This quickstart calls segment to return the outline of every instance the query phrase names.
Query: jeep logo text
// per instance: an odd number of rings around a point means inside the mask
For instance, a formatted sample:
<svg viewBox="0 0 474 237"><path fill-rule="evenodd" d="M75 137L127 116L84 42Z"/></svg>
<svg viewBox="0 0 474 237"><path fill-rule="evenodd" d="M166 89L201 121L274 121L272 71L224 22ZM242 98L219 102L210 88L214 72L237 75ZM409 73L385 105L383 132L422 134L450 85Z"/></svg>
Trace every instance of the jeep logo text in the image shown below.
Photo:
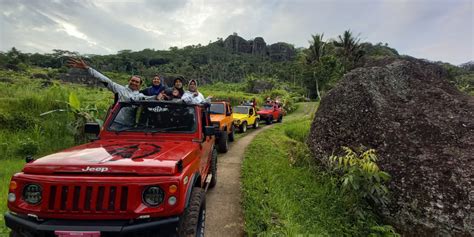
<svg viewBox="0 0 474 237"><path fill-rule="evenodd" d="M87 166L89 167L82 169L82 171L97 172L104 172L108 171L108 168L106 167L91 167Z"/></svg>

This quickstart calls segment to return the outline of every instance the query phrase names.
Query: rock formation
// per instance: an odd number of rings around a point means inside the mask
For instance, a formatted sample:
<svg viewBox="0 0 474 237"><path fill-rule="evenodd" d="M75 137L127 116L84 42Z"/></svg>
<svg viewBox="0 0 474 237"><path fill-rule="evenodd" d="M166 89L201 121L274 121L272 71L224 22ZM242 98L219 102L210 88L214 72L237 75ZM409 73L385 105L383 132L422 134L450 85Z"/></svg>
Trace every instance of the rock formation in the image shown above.
<svg viewBox="0 0 474 237"><path fill-rule="evenodd" d="M275 61L284 61L293 59L296 55L296 51L292 45L286 43L280 42L276 43L269 46L268 51L270 58Z"/></svg>
<svg viewBox="0 0 474 237"><path fill-rule="evenodd" d="M267 46L267 45L262 37L257 37L253 40L248 41L239 36L235 34L233 35L229 35L224 41L224 48L230 49L233 53L246 53L256 55L268 56L275 61L287 61L293 59L296 55L296 51L292 45L285 43L281 42L277 43Z"/></svg>
<svg viewBox="0 0 474 237"><path fill-rule="evenodd" d="M224 41L224 47L232 50L232 52L250 53L251 51L250 43L246 40L239 36L235 34L233 35L229 35Z"/></svg>
<svg viewBox="0 0 474 237"><path fill-rule="evenodd" d="M339 84L323 98L312 125L308 143L316 158L324 164L327 157L341 152L340 146L358 147L363 146L376 149L379 157L379 165L393 177L389 185L392 195L391 204L384 212L384 216L403 236L474 236L474 98L459 91L446 80L447 74L440 66L416 59L406 58L399 60L390 60L383 64L372 63L372 67L358 68L346 74Z"/></svg>
<svg viewBox="0 0 474 237"><path fill-rule="evenodd" d="M252 41L251 46L251 52L253 55L257 55L266 56L267 54L267 47L266 43L262 37L257 37Z"/></svg>

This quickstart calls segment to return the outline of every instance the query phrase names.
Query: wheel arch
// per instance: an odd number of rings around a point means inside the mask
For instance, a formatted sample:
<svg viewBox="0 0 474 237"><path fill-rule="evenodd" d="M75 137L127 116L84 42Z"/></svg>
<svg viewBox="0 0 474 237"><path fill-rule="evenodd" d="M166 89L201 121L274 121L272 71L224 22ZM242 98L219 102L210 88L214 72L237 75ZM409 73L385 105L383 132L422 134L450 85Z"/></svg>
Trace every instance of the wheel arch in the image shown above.
<svg viewBox="0 0 474 237"><path fill-rule="evenodd" d="M186 191L185 208L187 208L189 204L191 196L192 189L195 187L201 187L201 175L198 173L200 172L197 172L192 175L194 176L192 176Z"/></svg>

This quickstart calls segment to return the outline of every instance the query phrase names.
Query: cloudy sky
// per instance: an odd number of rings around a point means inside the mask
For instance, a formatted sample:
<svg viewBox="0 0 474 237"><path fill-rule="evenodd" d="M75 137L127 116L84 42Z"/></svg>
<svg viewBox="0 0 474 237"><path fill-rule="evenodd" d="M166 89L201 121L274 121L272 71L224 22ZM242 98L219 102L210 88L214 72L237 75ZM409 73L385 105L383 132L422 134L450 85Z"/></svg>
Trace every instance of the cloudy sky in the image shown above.
<svg viewBox="0 0 474 237"><path fill-rule="evenodd" d="M403 54L426 59L460 64L474 59L474 17L473 0L224 0L76 0L0 0L0 51L6 51L14 46L24 52L34 52L49 53L53 49L64 49L87 54L112 54L123 49L141 50L145 48L166 49L172 46L181 47L192 44L201 44L205 45L219 37L224 38L235 32L248 40L260 36L269 44L279 42L287 42L299 47L307 47L311 34L324 33L325 39L335 38L348 29L359 35L362 41L387 43Z"/></svg>

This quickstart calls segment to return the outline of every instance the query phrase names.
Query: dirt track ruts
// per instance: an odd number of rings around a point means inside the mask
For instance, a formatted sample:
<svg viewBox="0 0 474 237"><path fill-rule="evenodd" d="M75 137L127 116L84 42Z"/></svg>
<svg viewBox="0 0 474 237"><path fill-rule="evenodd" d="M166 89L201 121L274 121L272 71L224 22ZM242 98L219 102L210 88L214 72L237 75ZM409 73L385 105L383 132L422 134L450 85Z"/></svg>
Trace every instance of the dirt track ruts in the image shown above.
<svg viewBox="0 0 474 237"><path fill-rule="evenodd" d="M245 150L256 135L271 126L266 126L256 129L251 129L247 130L248 134L232 143L230 143L230 148L227 153L218 155L217 176L217 184L213 189L209 189L206 198L206 219L205 236L212 237L229 236L227 237L244 236L244 223L243 212L241 204L242 197L241 190L241 168Z"/></svg>

